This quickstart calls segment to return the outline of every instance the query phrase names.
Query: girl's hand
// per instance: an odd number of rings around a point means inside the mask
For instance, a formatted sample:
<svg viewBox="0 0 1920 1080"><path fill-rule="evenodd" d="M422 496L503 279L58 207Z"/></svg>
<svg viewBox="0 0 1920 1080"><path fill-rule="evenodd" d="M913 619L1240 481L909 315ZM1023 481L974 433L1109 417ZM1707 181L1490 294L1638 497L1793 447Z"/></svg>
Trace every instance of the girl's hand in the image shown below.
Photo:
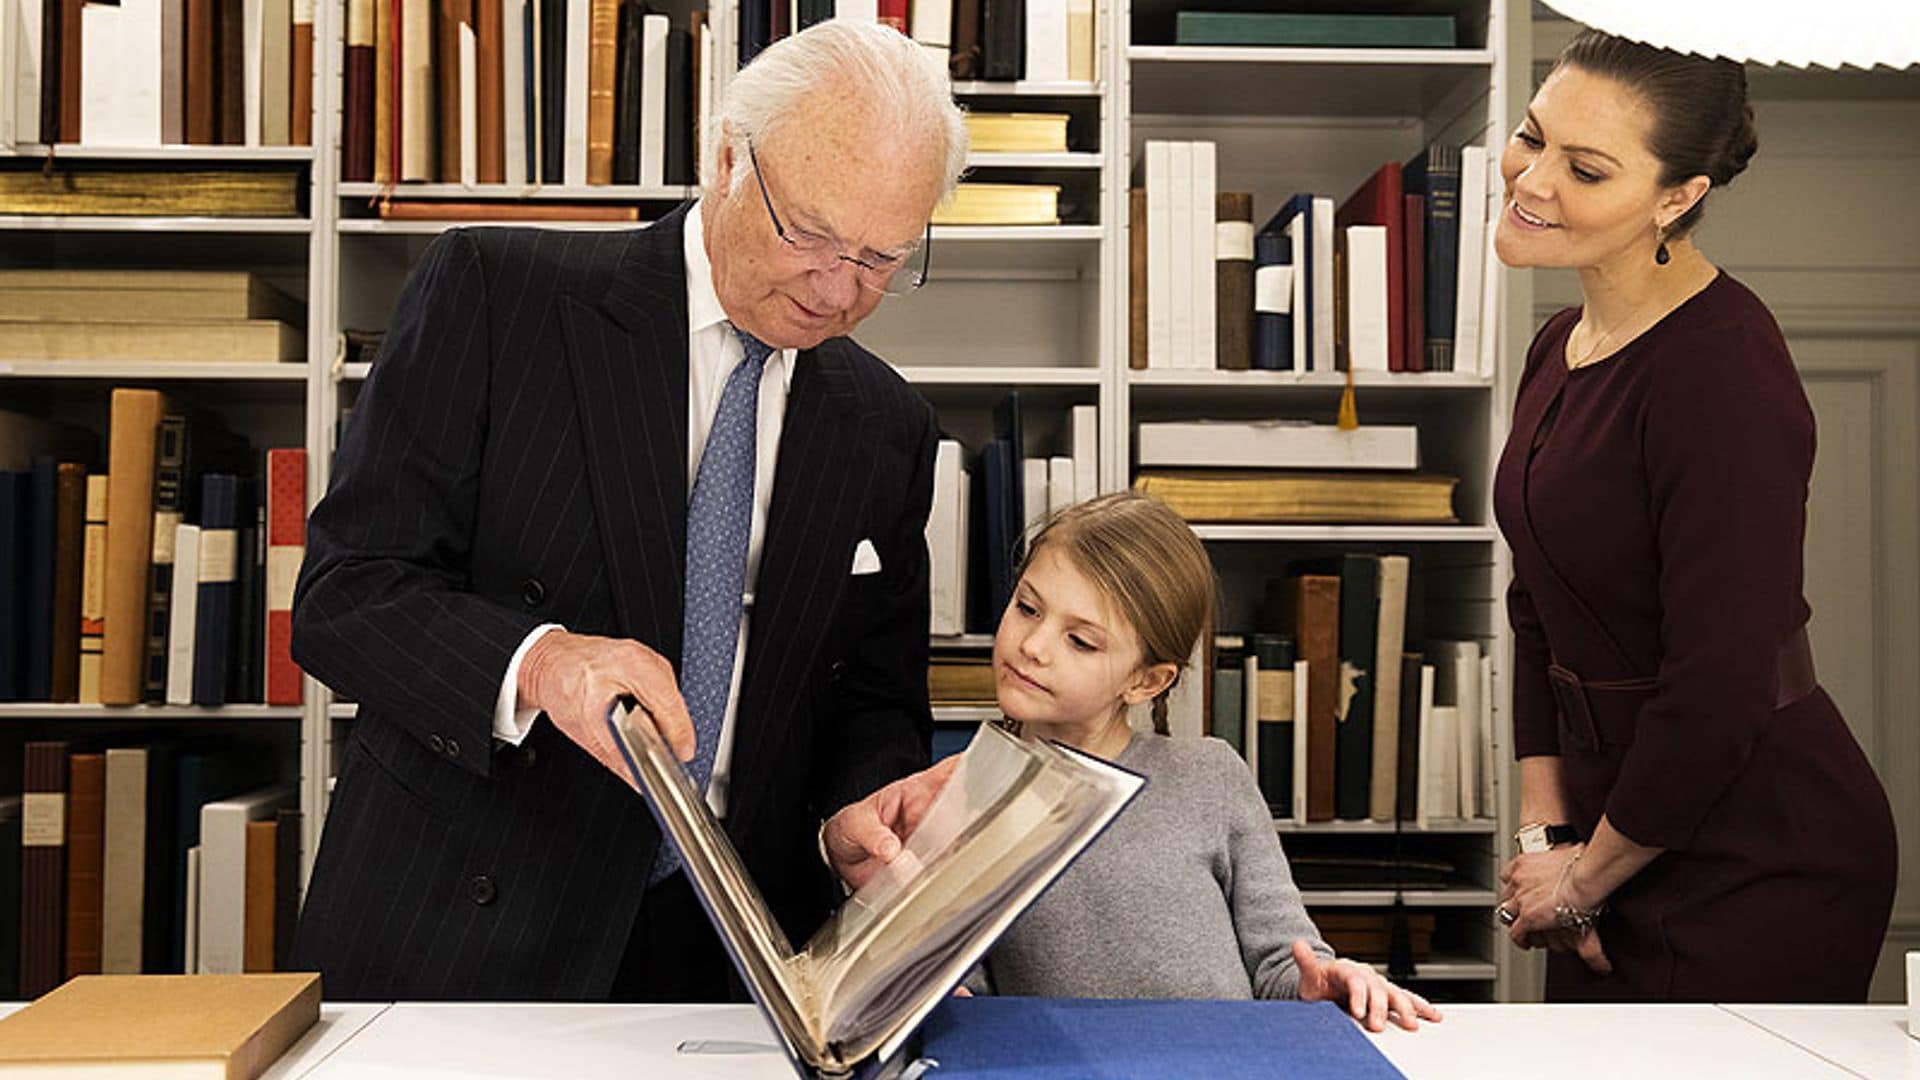
<svg viewBox="0 0 1920 1080"><path fill-rule="evenodd" d="M1294 960L1300 972L1299 996L1302 1001L1344 1001L1352 1016L1369 1031L1382 1032L1388 1020L1409 1031L1417 1029L1419 1020L1438 1022L1444 1018L1433 1005L1420 996L1395 985L1368 965L1345 959L1322 960L1303 939L1296 939L1292 946Z"/></svg>

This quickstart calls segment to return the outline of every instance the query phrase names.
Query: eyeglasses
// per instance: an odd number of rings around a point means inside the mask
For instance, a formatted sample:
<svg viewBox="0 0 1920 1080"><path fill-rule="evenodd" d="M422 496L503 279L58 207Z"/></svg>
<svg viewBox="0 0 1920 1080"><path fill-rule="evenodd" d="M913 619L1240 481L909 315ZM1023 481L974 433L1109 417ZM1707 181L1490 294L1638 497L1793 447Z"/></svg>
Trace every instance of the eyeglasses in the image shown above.
<svg viewBox="0 0 1920 1080"><path fill-rule="evenodd" d="M773 206L751 140L747 144L750 161L769 216L779 238L795 256L812 270L831 270L840 262L850 263L861 286L893 297L910 293L926 283L930 267L931 221L921 242L898 254L868 253L864 258L846 254L836 239L783 225ZM919 255L917 270L911 267L915 247Z"/></svg>

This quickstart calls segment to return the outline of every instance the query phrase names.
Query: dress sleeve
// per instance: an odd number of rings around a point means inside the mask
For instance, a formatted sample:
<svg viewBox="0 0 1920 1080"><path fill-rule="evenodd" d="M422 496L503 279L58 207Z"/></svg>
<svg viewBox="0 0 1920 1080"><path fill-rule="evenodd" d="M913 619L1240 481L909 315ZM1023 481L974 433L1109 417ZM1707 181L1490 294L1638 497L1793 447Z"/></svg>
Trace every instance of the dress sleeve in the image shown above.
<svg viewBox="0 0 1920 1080"><path fill-rule="evenodd" d="M1334 951L1323 941L1308 914L1292 877L1266 802L1246 765L1223 744L1219 744L1219 790L1224 804L1227 875L1223 882L1240 950L1256 999L1297 999L1300 973L1292 957L1292 941L1303 937L1317 955L1331 960Z"/></svg>
<svg viewBox="0 0 1920 1080"><path fill-rule="evenodd" d="M1622 833L1639 844L1684 850L1710 809L1742 769L1775 705L1778 648L1804 617L1801 593L1805 506L1814 452L1813 416L1777 328L1751 322L1732 325L1690 351L1667 354L1644 409L1641 438L1659 555L1662 655L1653 693L1639 714L1635 736L1607 802L1607 817Z"/></svg>
<svg viewBox="0 0 1920 1080"><path fill-rule="evenodd" d="M1514 635L1513 729L1515 758L1560 755L1557 706L1547 674L1551 659L1544 632L1530 593L1517 576L1509 586L1507 597L1508 614Z"/></svg>

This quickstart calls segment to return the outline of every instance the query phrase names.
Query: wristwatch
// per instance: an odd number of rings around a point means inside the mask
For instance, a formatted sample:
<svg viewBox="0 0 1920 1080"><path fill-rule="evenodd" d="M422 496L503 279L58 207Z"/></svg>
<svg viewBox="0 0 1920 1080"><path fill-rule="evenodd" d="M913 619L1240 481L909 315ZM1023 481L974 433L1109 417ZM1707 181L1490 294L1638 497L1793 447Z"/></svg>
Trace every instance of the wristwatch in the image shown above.
<svg viewBox="0 0 1920 1080"><path fill-rule="evenodd" d="M1544 852L1561 844L1578 842L1582 839L1576 827L1570 824L1550 824L1534 822L1522 826L1512 835L1521 853L1535 853Z"/></svg>

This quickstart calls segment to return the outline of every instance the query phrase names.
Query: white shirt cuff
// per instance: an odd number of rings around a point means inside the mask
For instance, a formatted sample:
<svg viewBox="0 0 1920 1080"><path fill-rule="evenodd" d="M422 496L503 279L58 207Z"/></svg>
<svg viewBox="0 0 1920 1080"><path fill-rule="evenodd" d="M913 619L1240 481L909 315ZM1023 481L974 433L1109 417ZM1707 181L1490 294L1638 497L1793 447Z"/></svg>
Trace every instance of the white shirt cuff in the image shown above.
<svg viewBox="0 0 1920 1080"><path fill-rule="evenodd" d="M510 659L497 699L492 726L492 734L495 739L517 746L524 740L540 710L536 708L518 708L517 678L521 665L531 646L549 631L564 629L560 624L550 623L538 626L528 633Z"/></svg>

